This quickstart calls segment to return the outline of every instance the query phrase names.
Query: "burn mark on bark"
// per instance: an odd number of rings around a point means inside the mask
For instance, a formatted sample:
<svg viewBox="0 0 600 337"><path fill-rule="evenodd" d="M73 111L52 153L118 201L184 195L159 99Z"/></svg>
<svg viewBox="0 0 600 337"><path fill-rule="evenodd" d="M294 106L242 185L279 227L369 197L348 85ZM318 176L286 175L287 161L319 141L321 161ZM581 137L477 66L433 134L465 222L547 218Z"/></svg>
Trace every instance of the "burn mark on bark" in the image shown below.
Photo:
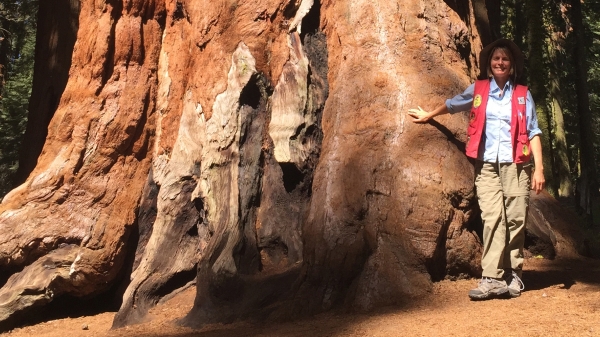
<svg viewBox="0 0 600 337"><path fill-rule="evenodd" d="M262 83L259 76L255 75L250 80L248 84L244 88L241 93L239 102L240 106L249 105L253 110L258 109L262 98L263 102L265 99L258 84Z"/></svg>
<svg viewBox="0 0 600 337"><path fill-rule="evenodd" d="M279 12L279 8L276 8L270 16L269 18L270 22L274 22Z"/></svg>
<svg viewBox="0 0 600 337"><path fill-rule="evenodd" d="M78 238L66 237L56 237L37 238L20 248L22 258L18 261L13 260L9 261L5 260L1 261L3 264L0 268L0 288L4 285L7 279L13 274L15 274L21 271L26 267L50 252L60 247L67 245L80 245L82 240Z"/></svg>
<svg viewBox="0 0 600 337"><path fill-rule="evenodd" d="M86 157L85 152L86 152L86 148L82 148L81 152L78 159L73 168L73 174L76 175L77 175L82 168L85 162ZM88 142L89 140L89 134L88 136ZM89 129L91 127L88 127L88 131Z"/></svg>
<svg viewBox="0 0 600 337"><path fill-rule="evenodd" d="M180 20L185 19L189 24L190 22L189 16L186 11L183 3L179 1L177 1L175 10L172 15L173 23Z"/></svg>
<svg viewBox="0 0 600 337"><path fill-rule="evenodd" d="M320 31L320 14L321 4L320 0L315 0L310 10L304 18L303 17L302 23L301 40L304 42L306 35L314 35Z"/></svg>
<svg viewBox="0 0 600 337"><path fill-rule="evenodd" d="M206 216L205 212L206 212L202 198L196 198L193 200L194 206L195 208L198 213L198 219L196 225L191 227L186 234L189 236L199 236L199 226L205 225Z"/></svg>
<svg viewBox="0 0 600 337"><path fill-rule="evenodd" d="M474 22L480 35L482 44L484 46L492 42L497 34L494 25L491 25L489 13L487 6L490 5L494 6L495 1L477 0L473 0L472 3L474 18ZM471 58L472 51L471 44L469 37L471 34L465 31L454 36L454 42L459 53L469 69L472 69ZM467 27L471 26L471 16L470 5L468 2L453 0L443 0L450 8L456 12ZM481 75L485 77L486 73Z"/></svg>
<svg viewBox="0 0 600 337"><path fill-rule="evenodd" d="M134 245L129 248L134 251L143 251L151 236L154 223L156 219L158 211L157 204L157 200L160 189L160 186L155 183L152 168L148 174L148 178L143 190L136 221L133 228L138 232L134 234L138 239ZM142 254L136 254L135 260L131 262L133 263L132 270L135 270L138 266L142 257Z"/></svg>
<svg viewBox="0 0 600 337"><path fill-rule="evenodd" d="M190 198L196 186L196 181L188 177L183 177L172 185L158 187L150 175L145 189L141 209L144 213L138 215L139 238L136 250L136 258L132 270L136 270L143 267L140 272L147 273L147 277L142 280L132 280L138 282L133 296L127 297L121 309L114 318L113 327L118 327L143 319L149 308L156 304L159 299L186 285L194 280L196 273L196 264L192 261L173 261L174 257L189 256L194 256L193 250L198 249L199 243L198 225L203 221L203 206ZM150 248L159 253L144 255L144 251L148 249L148 245L157 220L164 221L170 221L168 236L161 239ZM163 206L160 210L157 201L173 197L171 206ZM148 271L161 269L161 273L153 273ZM148 258L148 261L142 261L141 258ZM162 218L157 217L162 214Z"/></svg>
<svg viewBox="0 0 600 337"><path fill-rule="evenodd" d="M526 231L525 242L524 248L533 256L541 256L546 259L554 259L556 256L556 252L553 245L552 241L539 237L530 231Z"/></svg>
<svg viewBox="0 0 600 337"><path fill-rule="evenodd" d="M256 73L242 90L240 97L240 113L241 117L240 140L239 146L240 150L239 174L239 204L240 219L243 227L244 237L237 246L236 268L243 274L254 274L260 269L260 260L257 245L256 223L257 219L257 209L260 205L261 195L264 171L264 164L263 141L266 133L265 126L269 118L267 109L268 99L273 91L264 74Z"/></svg>
<svg viewBox="0 0 600 337"><path fill-rule="evenodd" d="M148 92L145 98L143 111L140 119L138 122L136 132L134 136L134 143L143 137L143 143L138 152L134 153L135 158L140 161L148 157L148 152L150 145L151 133L147 132L145 127L148 122L148 118L151 113L150 105L151 101L150 93Z"/></svg>
<svg viewBox="0 0 600 337"><path fill-rule="evenodd" d="M315 118L314 123L307 126L300 140L303 144L313 144L301 170L307 170L311 173L307 175L309 184L307 191L311 192L313 174L319 159L323 137L321 125L323 109L329 94L329 86L327 77L328 69L328 57L326 37L324 33L319 30L313 33L309 29L303 40L305 53L309 61L309 70L307 86L308 92L307 113L313 114ZM318 7L316 2L308 16ZM308 27L312 27L309 23Z"/></svg>
<svg viewBox="0 0 600 337"><path fill-rule="evenodd" d="M469 5L471 5L467 2L455 0L444 0L445 3L454 11L458 14L462 21L469 25L470 21L470 12Z"/></svg>
<svg viewBox="0 0 600 337"><path fill-rule="evenodd" d="M143 107L138 120L134 122L136 124L129 127L124 130L128 136L123 142L120 147L120 152L128 156L133 154L137 160L142 160L147 157L149 146L150 146L149 141L150 136L148 132L145 132L148 121L149 114L151 114L151 105L152 101L151 94L148 90L143 99ZM134 149L135 144L142 139L142 145Z"/></svg>
<svg viewBox="0 0 600 337"><path fill-rule="evenodd" d="M425 266L428 272L431 277L432 281L439 281L443 279L446 274L446 246L448 229L452 220L453 214L453 210L451 210L449 215L445 222L439 225L439 233L436 240L436 246L432 256L425 261Z"/></svg>
<svg viewBox="0 0 600 337"><path fill-rule="evenodd" d="M296 5L296 1L289 1L285 6L283 9L282 13L285 19L289 19L294 17L296 13L297 8L299 8ZM300 1L297 2L300 3Z"/></svg>
<svg viewBox="0 0 600 337"><path fill-rule="evenodd" d="M215 275L210 285L210 291L213 296L214 301L219 304L223 304L234 301L239 298L243 296L244 292L244 282L237 276L230 277L220 274L222 275Z"/></svg>
<svg viewBox="0 0 600 337"><path fill-rule="evenodd" d="M165 10L162 10L157 13L155 13L155 19L159 25L162 33L164 31L166 27L166 23L167 15ZM150 13L153 11L147 11Z"/></svg>
<svg viewBox="0 0 600 337"><path fill-rule="evenodd" d="M325 36L321 31L314 32L310 27L304 39L303 49L309 62L309 71L307 81L308 98L303 114L313 116L304 123L300 123L289 143L296 142L301 143L307 153L303 161L278 162L273 155L273 143L268 144L268 150L265 154L265 171L263 181L264 186L261 209L269 210L268 216L264 211L259 216L261 227L258 233L259 247L262 261L261 268L266 273L272 273L290 267L302 258L302 244L299 234L300 228L308 216L308 206L310 202L314 172L320 156L322 139L321 120L322 113L328 94L327 69L327 48ZM312 15L312 20L319 21Z"/></svg>
<svg viewBox="0 0 600 337"><path fill-rule="evenodd" d="M296 166L294 163L289 163L279 163L282 171L283 177L283 182L286 192L290 193L304 180L305 176Z"/></svg>
<svg viewBox="0 0 600 337"><path fill-rule="evenodd" d="M265 245L260 248L260 253L263 258L268 259L271 264L276 265L285 265L289 264L288 251L288 246L278 238L273 239L275 240L270 241ZM262 264L261 266L261 271L264 271Z"/></svg>
<svg viewBox="0 0 600 337"><path fill-rule="evenodd" d="M195 279L197 271L195 267L188 270L183 270L179 272L174 274L163 284L157 289L154 295L158 298L162 298L170 294L179 289L183 288Z"/></svg>
<svg viewBox="0 0 600 337"><path fill-rule="evenodd" d="M192 225L188 231L186 233L187 236L194 237L198 237L199 234L197 225Z"/></svg>
<svg viewBox="0 0 600 337"><path fill-rule="evenodd" d="M461 35L455 35L454 38L456 47L461 57L466 63L467 67L470 69L473 67L470 56L471 56L471 45L468 37L465 33Z"/></svg>
<svg viewBox="0 0 600 337"><path fill-rule="evenodd" d="M25 265L10 265L6 266L3 266L0 270L0 288L4 287L7 281L10 277L11 275L19 273L23 270L24 266Z"/></svg>

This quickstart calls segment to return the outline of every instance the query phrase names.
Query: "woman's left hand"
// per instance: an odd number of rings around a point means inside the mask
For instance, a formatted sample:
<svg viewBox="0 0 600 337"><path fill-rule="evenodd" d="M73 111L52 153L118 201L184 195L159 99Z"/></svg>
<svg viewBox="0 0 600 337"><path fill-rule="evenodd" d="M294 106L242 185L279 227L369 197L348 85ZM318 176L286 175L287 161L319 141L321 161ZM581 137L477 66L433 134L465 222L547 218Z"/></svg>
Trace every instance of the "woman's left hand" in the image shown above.
<svg viewBox="0 0 600 337"><path fill-rule="evenodd" d="M412 122L419 123L425 123L429 121L431 117L429 112L425 111L419 106L418 109L409 109L408 111L408 115L414 118Z"/></svg>
<svg viewBox="0 0 600 337"><path fill-rule="evenodd" d="M538 169L536 168L533 173L531 183L532 184L531 188L538 194L544 189L545 185L545 178L543 173L543 169Z"/></svg>

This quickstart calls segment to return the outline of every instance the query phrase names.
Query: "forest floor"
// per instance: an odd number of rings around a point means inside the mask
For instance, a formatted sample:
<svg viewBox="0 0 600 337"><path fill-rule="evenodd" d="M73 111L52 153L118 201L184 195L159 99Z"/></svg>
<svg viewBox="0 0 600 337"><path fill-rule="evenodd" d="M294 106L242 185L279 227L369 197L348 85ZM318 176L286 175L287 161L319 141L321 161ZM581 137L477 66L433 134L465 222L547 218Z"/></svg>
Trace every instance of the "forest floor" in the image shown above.
<svg viewBox="0 0 600 337"><path fill-rule="evenodd" d="M477 279L436 282L430 294L417 303L402 307L390 307L366 314L351 314L325 313L311 318L286 323L260 324L243 322L226 325L213 325L197 330L177 326L174 322L185 315L192 306L196 288L191 287L152 309L149 322L114 330L110 329L115 312L105 312L90 316L59 319L19 328L0 335L6 337L45 336L54 337L102 336L111 337L134 336L209 337L242 336L253 337L271 336L292 337L308 336L312 337L331 336L524 336L600 336L600 260L582 258L577 260L551 260L531 258L526 260L523 279L527 288L520 297L512 299L496 299L485 301L470 301L467 295L468 290L474 287Z"/></svg>

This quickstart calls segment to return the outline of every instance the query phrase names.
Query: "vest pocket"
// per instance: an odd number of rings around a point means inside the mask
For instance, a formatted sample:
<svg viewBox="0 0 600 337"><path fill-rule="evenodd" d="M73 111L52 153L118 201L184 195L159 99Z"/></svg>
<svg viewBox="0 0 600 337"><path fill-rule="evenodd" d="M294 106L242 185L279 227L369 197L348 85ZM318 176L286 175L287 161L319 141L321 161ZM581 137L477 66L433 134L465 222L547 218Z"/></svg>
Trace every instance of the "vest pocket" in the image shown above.
<svg viewBox="0 0 600 337"><path fill-rule="evenodd" d="M468 149L470 144L473 137L476 133L477 131L477 127L473 124L475 123L471 123L468 125L467 132L467 138L466 145Z"/></svg>
<svg viewBox="0 0 600 337"><path fill-rule="evenodd" d="M530 154L531 150L530 149L529 139L527 135L519 135L517 140L516 147L516 157L522 159L516 162L524 162L528 161Z"/></svg>

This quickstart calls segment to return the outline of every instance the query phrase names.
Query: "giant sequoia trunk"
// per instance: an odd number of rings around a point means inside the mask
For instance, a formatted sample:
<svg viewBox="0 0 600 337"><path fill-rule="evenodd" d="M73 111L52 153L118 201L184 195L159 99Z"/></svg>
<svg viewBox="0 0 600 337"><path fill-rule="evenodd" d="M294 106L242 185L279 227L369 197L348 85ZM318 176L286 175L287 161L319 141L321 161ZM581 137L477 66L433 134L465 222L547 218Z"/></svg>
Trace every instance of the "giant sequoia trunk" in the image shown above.
<svg viewBox="0 0 600 337"><path fill-rule="evenodd" d="M324 0L194 1L148 0L103 2L83 0L68 84L49 127L48 137L36 167L25 183L7 195L0 207L0 268L11 275L0 290L0 322L10 322L14 317L63 294L85 297L106 291L122 271L133 270L114 326L136 323L162 297L196 279L196 304L184 322L193 325L254 317L283 318L342 306L359 309L409 301L429 290L433 279L479 273L480 242L474 230L477 223L472 167L463 154L466 115L445 116L428 125L413 125L404 112L417 104L430 109L465 88L476 75L476 54L481 48L473 6L467 2L362 0L354 1Z"/></svg>

